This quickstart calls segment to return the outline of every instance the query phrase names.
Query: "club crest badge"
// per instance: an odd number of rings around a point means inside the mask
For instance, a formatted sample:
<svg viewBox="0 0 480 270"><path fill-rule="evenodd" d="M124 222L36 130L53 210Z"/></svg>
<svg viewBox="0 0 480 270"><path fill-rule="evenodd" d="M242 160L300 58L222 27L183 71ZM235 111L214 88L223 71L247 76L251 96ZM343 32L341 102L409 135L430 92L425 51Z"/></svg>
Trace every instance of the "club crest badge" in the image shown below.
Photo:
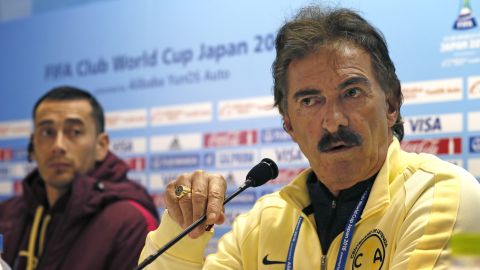
<svg viewBox="0 0 480 270"><path fill-rule="evenodd" d="M386 253L387 241L382 231L378 229L374 229L365 235L365 236L356 246L351 255L352 263L351 270L359 269L371 269L378 270L382 269L386 257Z"/></svg>

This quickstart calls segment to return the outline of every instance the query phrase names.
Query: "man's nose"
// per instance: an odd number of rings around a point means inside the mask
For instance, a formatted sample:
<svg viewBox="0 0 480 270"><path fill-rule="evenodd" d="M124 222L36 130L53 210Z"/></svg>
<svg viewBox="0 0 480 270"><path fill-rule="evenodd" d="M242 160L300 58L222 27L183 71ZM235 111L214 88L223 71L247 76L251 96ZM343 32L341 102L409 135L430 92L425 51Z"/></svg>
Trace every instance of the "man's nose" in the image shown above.
<svg viewBox="0 0 480 270"><path fill-rule="evenodd" d="M324 109L322 113L323 115L322 128L329 132L329 133L333 133L337 132L340 126L348 127L348 119L345 113L343 106L334 101L330 102L327 101L325 104Z"/></svg>
<svg viewBox="0 0 480 270"><path fill-rule="evenodd" d="M52 150L54 153L55 154L61 154L65 153L65 143L66 145L65 139L66 139L63 133L62 132L58 132L55 137L54 142L54 144Z"/></svg>

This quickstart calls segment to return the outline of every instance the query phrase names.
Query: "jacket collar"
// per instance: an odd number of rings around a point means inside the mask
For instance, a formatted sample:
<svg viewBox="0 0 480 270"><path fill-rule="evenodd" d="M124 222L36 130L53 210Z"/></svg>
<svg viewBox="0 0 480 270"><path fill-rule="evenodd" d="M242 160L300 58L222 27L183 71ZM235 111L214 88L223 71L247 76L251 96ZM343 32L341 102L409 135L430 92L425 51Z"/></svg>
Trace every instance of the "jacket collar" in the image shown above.
<svg viewBox="0 0 480 270"><path fill-rule="evenodd" d="M389 146L386 159L375 179L369 198L362 214L362 218L363 218L383 208L390 203L391 194L390 193L390 185L399 175L400 177L407 166L407 162L405 158L401 158L406 154L400 148L400 144L397 138L395 136L392 142ZM282 198L290 204L295 206L300 211L311 204L306 184L308 176L312 171L311 167L300 173L291 183L281 189L279 193Z"/></svg>

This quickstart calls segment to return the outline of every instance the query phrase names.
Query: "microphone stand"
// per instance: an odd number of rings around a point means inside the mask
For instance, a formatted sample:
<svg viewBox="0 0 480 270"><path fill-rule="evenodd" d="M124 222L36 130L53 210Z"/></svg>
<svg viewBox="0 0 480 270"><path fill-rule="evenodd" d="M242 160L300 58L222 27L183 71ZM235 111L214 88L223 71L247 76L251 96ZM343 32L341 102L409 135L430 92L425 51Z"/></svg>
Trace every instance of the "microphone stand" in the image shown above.
<svg viewBox="0 0 480 270"><path fill-rule="evenodd" d="M140 270L144 268L167 250L195 228L207 219L207 215L203 215L202 217L197 220L189 226L181 233L162 247L139 264L134 270ZM252 185L253 181L252 179L247 179L242 187L229 196L224 200L223 205L227 203L239 194Z"/></svg>

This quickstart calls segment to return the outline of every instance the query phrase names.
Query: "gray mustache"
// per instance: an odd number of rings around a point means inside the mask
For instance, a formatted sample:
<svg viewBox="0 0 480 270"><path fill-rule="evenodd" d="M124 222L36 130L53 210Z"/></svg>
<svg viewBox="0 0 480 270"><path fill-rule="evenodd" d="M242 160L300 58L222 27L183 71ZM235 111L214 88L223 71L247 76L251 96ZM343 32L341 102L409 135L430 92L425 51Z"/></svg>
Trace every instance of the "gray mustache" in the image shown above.
<svg viewBox="0 0 480 270"><path fill-rule="evenodd" d="M345 127L340 127L337 132L333 133L328 133L323 136L319 142L317 146L318 150L322 152L330 150L333 146L335 144L342 141L344 145L348 147L361 145L362 139L360 135L353 131Z"/></svg>

